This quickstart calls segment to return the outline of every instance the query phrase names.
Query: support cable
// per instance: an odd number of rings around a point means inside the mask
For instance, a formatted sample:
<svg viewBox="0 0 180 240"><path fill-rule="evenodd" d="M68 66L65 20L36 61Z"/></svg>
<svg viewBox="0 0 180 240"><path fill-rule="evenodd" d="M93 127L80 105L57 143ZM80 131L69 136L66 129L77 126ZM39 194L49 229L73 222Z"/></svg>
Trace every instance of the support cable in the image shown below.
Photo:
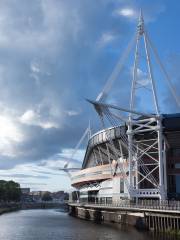
<svg viewBox="0 0 180 240"><path fill-rule="evenodd" d="M140 158L139 157L138 162L142 165L141 167L145 174L146 173L148 176L150 181L153 185L157 186L157 182L153 175L148 173L150 173L150 171L147 166L145 166L143 165L144 163L142 159ZM111 115L111 112L105 108L104 107L102 113L104 113L107 118L113 126L118 125L116 124L114 125L113 121L111 120L113 119ZM127 149L128 149L128 139L126 135L127 134L121 134L121 139L124 143ZM133 142L132 147L132 152L134 156L137 151L137 147ZM143 151L139 146L138 148L142 155L143 153L147 155L147 153Z"/></svg>
<svg viewBox="0 0 180 240"><path fill-rule="evenodd" d="M124 65L124 63L129 55L132 48L135 42L135 34L132 39L127 46L127 47L123 54L120 58L118 62L110 76L107 81L103 89L98 96L97 95L96 101L104 101L106 98L114 82L117 78L121 71Z"/></svg>
<svg viewBox="0 0 180 240"><path fill-rule="evenodd" d="M165 68L161 60L160 59L159 55L157 51L149 37L146 31L146 37L150 46L153 51L155 58L160 67L161 70L164 75L169 88L179 108L180 106L180 97L178 96L174 87L168 73Z"/></svg>

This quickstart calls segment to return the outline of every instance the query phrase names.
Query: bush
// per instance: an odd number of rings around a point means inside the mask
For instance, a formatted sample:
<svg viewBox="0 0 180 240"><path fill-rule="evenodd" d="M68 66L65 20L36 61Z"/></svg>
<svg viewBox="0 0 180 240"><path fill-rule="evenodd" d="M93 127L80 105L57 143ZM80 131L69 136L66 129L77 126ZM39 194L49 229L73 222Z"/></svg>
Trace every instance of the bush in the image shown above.
<svg viewBox="0 0 180 240"><path fill-rule="evenodd" d="M21 195L21 191L19 183L17 183L13 181L8 181L0 180L0 201L16 201L14 202L20 201Z"/></svg>

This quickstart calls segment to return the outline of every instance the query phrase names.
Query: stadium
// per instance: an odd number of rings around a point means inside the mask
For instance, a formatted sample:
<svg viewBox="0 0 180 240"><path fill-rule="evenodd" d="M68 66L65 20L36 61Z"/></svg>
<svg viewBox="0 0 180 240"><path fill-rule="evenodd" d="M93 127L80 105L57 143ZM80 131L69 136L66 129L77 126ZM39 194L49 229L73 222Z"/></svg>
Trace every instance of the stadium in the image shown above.
<svg viewBox="0 0 180 240"><path fill-rule="evenodd" d="M161 114L158 101L151 62L150 54L152 50L166 80L178 107L180 106L180 102L175 90L171 83L168 75L150 39L144 26L144 20L141 12L139 19L135 39L135 53L133 69L133 75L129 109L125 109L115 105L107 104L105 100L110 87L122 68L122 63L132 47L132 41L127 47L126 53L118 63L103 90L97 98L96 101L88 100L94 107L99 117L102 124L102 130L96 133L89 138L81 170L71 175L71 184L80 192L79 201L81 202L104 203L108 204L113 202L130 200L137 201L140 199L147 199L151 200L156 199L164 200L169 199L180 199L180 114ZM152 99L151 104L154 108L153 114L139 111L135 108L135 97L138 87L145 87L138 79L139 59L141 47L140 42L143 42L146 59L147 72ZM109 126L105 127L107 121Z"/></svg>

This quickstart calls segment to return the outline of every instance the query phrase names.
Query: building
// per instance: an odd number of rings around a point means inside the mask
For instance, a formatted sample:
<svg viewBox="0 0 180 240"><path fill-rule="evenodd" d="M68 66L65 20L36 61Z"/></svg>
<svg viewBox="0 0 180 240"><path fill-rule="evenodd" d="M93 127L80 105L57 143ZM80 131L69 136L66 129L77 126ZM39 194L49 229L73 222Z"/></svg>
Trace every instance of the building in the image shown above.
<svg viewBox="0 0 180 240"><path fill-rule="evenodd" d="M30 188L21 188L21 201L24 202L33 202L33 199L30 192Z"/></svg>
<svg viewBox="0 0 180 240"><path fill-rule="evenodd" d="M30 188L21 188L21 193L24 194L30 194Z"/></svg>
<svg viewBox="0 0 180 240"><path fill-rule="evenodd" d="M117 127L103 130L93 135L89 141L81 170L73 174L72 179L72 186L80 190L80 201L87 201L112 202L112 199L116 200L119 199L128 199L127 185L125 182L123 174L118 165L117 159L113 155L112 150L107 140L106 135L108 131L111 136L117 152L121 153L122 157L120 159L128 178L128 153L127 148L124 147L121 137L122 133L126 133L125 126L119 126ZM166 158L167 160L166 165L167 173L166 171L167 181L167 198L179 198L180 192L180 114L174 114L172 115L163 115L162 121L163 131L163 136L165 137L167 146L166 153ZM141 198L144 198L143 192L150 189L154 190L153 186L150 181L145 180L140 182L140 188L143 189ZM152 131L148 135L144 134L139 137L149 144L152 140ZM159 198L159 194L158 192L148 196L146 194L145 198ZM136 182L135 171L133 174L134 180L133 184L135 189ZM153 177L157 177L158 173L155 169ZM143 160L152 164L149 158ZM135 137L138 142L139 136L137 134ZM150 152L153 149L149 149ZM143 172L142 168L140 172Z"/></svg>
<svg viewBox="0 0 180 240"><path fill-rule="evenodd" d="M159 108L158 100L153 75L150 54L150 50L154 51L158 62L165 76L169 80L162 64L155 50L150 41L144 26L144 20L141 12L139 19L135 41L135 55L133 71L133 79L132 83L130 105L129 109L125 109L120 107L105 103L104 99L106 96L111 82L106 84L103 90L95 101L88 100L94 107L101 120L103 129L92 136L89 140L81 170L72 175L72 186L80 191L80 201L107 203L126 200L137 201L140 199L156 199L165 200L169 198L178 199L180 196L180 114L161 114ZM135 109L135 95L139 87L144 87L138 80L138 66L140 55L140 41L143 42L145 56L148 72L149 89L152 94L152 102L148 103L154 106L154 113L143 113ZM179 107L179 98L176 94L175 89L169 84L173 95ZM105 127L105 120L108 120L112 127L108 128ZM119 71L116 67L113 77ZM126 116L122 115L121 112L125 112ZM111 76L110 81L113 81Z"/></svg>

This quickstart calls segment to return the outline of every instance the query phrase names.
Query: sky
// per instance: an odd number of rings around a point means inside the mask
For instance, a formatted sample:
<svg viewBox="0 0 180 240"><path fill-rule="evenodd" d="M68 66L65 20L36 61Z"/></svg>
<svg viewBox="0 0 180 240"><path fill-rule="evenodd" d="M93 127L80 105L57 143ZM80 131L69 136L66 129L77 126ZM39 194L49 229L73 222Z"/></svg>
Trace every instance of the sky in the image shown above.
<svg viewBox="0 0 180 240"><path fill-rule="evenodd" d="M70 191L70 181L67 175L59 170L71 157L74 148L90 121L93 133L100 129L99 120L92 106L85 100L86 98L95 99L101 91L127 44L135 33L140 8L142 8L147 30L153 43L156 47L176 89L178 95L180 95L180 72L179 68L180 60L180 36L179 32L180 10L180 4L178 0L154 0L148 1L118 0L0 0L0 7L0 136L0 179L14 180L20 183L22 187L29 187L33 190L47 190L54 191L63 190ZM129 101L133 61L130 57L109 93L107 101L128 108ZM178 112L178 108L159 71L155 69L154 74L159 79L156 83L160 108L162 113ZM84 143L73 157L70 166L81 166L86 143ZM150 103L142 99L143 94L137 97L137 106L145 111ZM146 75L139 67L139 73L144 80Z"/></svg>

